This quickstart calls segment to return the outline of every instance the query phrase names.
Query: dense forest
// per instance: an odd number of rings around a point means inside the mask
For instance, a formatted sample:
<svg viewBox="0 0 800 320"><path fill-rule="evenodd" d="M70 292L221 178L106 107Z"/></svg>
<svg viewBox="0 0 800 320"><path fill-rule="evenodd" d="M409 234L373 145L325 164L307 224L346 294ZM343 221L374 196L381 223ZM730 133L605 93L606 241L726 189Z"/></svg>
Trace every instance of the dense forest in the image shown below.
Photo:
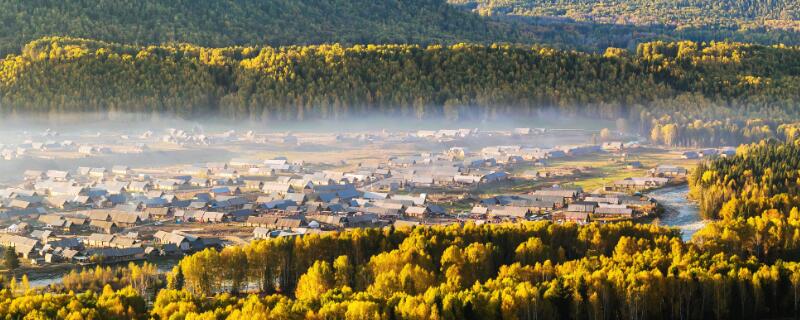
<svg viewBox="0 0 800 320"><path fill-rule="evenodd" d="M450 3L467 6L484 15L538 16L568 18L578 21L589 21L603 23L643 25L672 25L684 28L695 27L726 28L730 29L761 28L798 30L800 26L800 5L797 1L789 0L758 1L742 0L686 0L682 1L660 0L612 0L606 1L584 0L448 0Z"/></svg>
<svg viewBox="0 0 800 320"><path fill-rule="evenodd" d="M601 52L608 47L635 49L637 44L654 40L735 41L765 44L800 45L796 23L796 3L788 1L734 3L726 0L722 6L708 0L685 2L660 1L655 5L644 5L632 0L603 6L594 1L571 2L531 1L435 0L344 0L326 1L298 0L226 0L222 1L152 0L129 1L45 0L20 1L0 0L0 57L10 53L18 53L25 44L42 37L55 36L76 37L142 45L156 45L168 43L188 43L211 47L270 45L275 46L341 43L346 45L363 44L410 43L414 44L495 43L545 44L555 47ZM647 24L618 21L616 11L627 12L625 17L648 17ZM690 21L705 23L709 21L725 21L724 27L711 27ZM583 14L586 8L604 7L603 13ZM748 27L733 27L729 21L736 22L748 18ZM670 21L682 21L682 26L672 25ZM565 6L585 9L558 9Z"/></svg>
<svg viewBox="0 0 800 320"><path fill-rule="evenodd" d="M782 143L772 140L763 141L756 144L740 146L735 157L723 157L702 163L695 169L689 181L692 189L692 196L699 202L703 215L709 218L735 219L741 217L746 218L757 215L769 209L777 209L787 212L791 208L800 204L800 145L798 141L800 132L797 127L784 127L783 131L788 143Z"/></svg>
<svg viewBox="0 0 800 320"><path fill-rule="evenodd" d="M348 43L420 43L470 41L505 41L511 29L490 26L491 22L476 15L452 7L442 0L345 0L323 1L299 0L271 0L263 1L247 0L201 1L181 0L35 0L28 1L0 0L0 56L17 51L28 42L44 36L69 36L138 44L156 44L172 42L186 42L207 46L313 44L337 42Z"/></svg>
<svg viewBox="0 0 800 320"><path fill-rule="evenodd" d="M554 111L566 115L630 120L631 127L667 145L717 145L756 141L777 135L778 127L800 118L797 105L800 70L800 48L737 43L656 42L641 44L635 52L612 48L601 54L511 45L458 44L450 46L389 45L254 47L205 48L190 45L136 46L70 38L45 38L27 44L20 54L7 57L0 67L0 107L2 113L115 112L163 113L185 117L216 114L238 119L271 120L327 119L375 113L412 118L443 117L450 120L474 118L493 119L497 114L534 116L542 111Z"/></svg>
<svg viewBox="0 0 800 320"><path fill-rule="evenodd" d="M44 293L7 280L0 292L0 311L6 318L123 319L365 319L730 319L790 317L800 311L800 264L793 262L800 252L800 216L794 208L790 214L768 212L747 220L714 222L698 233L693 242L682 242L677 230L633 223L576 225L542 222L517 224L422 227L411 229L355 229L339 233L257 241L245 246L228 247L220 252L210 249L186 257L164 278L153 276L151 264L115 270L98 268L68 275L64 283Z"/></svg>
<svg viewBox="0 0 800 320"><path fill-rule="evenodd" d="M615 47L634 48L639 43L656 40L674 41L687 40L703 42L723 40L754 43L800 45L800 5L795 1L788 0L766 1L728 0L723 1L701 0L674 1L668 0L613 0L609 1L577 0L448 0L449 3L497 21L511 21L532 31L523 34L535 34L535 40L553 45L565 45L586 50L601 50L608 46Z"/></svg>

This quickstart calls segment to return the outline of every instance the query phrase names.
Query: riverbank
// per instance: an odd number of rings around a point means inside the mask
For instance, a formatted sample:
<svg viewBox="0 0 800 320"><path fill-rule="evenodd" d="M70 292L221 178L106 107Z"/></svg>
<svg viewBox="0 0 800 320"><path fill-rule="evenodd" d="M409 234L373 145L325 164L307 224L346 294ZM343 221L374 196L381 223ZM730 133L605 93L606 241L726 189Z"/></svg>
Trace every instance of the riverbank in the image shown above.
<svg viewBox="0 0 800 320"><path fill-rule="evenodd" d="M30 286L34 288L45 287L52 284L61 282L63 276L74 270L79 271L85 269L93 269L98 265L82 265L71 263L61 263L43 266L27 267L18 269L15 273L18 280L24 275L28 276ZM168 258L161 258L133 261L133 263L140 265L146 262L148 263L155 264L159 272L168 272L180 261L181 257L172 257ZM100 264L100 266L104 267L108 266L112 267L127 266L129 262L122 263ZM7 272L6 277L10 276Z"/></svg>
<svg viewBox="0 0 800 320"><path fill-rule="evenodd" d="M699 207L696 203L688 198L689 188L687 183L682 185L666 187L649 191L646 194L663 206L664 212L658 217L653 220L660 225L675 227L681 230L683 241L689 241L695 232L703 228L708 221L701 218Z"/></svg>

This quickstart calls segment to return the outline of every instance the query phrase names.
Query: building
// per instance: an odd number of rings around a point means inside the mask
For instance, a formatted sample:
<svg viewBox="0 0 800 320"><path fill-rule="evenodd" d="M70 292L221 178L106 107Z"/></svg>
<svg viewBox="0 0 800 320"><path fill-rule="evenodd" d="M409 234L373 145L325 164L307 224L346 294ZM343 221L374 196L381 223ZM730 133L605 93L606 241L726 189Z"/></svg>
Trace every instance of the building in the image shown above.
<svg viewBox="0 0 800 320"><path fill-rule="evenodd" d="M651 175L655 177L684 177L688 175L688 170L682 167L671 165L659 165L659 166L650 170Z"/></svg>
<svg viewBox="0 0 800 320"><path fill-rule="evenodd" d="M565 212L563 215L563 220L566 222L572 222L582 224L588 223L589 221L589 213L585 212Z"/></svg>
<svg viewBox="0 0 800 320"><path fill-rule="evenodd" d="M101 220L91 220L89 226L90 230L98 232L103 232L109 234L118 233L120 229L114 222Z"/></svg>
<svg viewBox="0 0 800 320"><path fill-rule="evenodd" d="M31 257L36 254L35 248L39 245L39 240L17 235L9 234L4 235L0 236L0 245L7 247L13 247L17 254L17 255L21 256L26 259Z"/></svg>
<svg viewBox="0 0 800 320"><path fill-rule="evenodd" d="M179 233L171 232L167 232L159 230L154 235L154 239L156 243L161 244L171 244L176 246L182 251L187 251L191 249L191 243L187 236Z"/></svg>

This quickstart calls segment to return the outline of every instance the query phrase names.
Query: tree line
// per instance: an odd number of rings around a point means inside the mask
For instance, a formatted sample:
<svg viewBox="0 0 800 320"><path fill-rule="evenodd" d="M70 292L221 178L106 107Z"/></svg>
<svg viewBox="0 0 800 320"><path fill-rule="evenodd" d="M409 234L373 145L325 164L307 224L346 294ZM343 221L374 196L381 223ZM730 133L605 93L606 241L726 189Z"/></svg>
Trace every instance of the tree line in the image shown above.
<svg viewBox="0 0 800 320"><path fill-rule="evenodd" d="M672 145L713 145L749 142L776 135L779 126L798 120L796 79L800 73L800 48L737 43L656 42L641 44L635 52L611 48L599 54L526 46L461 44L448 46L390 45L255 47L208 48L189 45L136 46L69 38L46 38L29 43L20 54L4 58L0 72L0 109L5 116L17 113L57 114L64 112L115 112L162 113L180 116L219 115L236 119L269 120L331 119L375 113L410 118L491 119L499 115L535 116L543 111L556 111L564 115L623 119L656 142Z"/></svg>
<svg viewBox="0 0 800 320"><path fill-rule="evenodd" d="M708 218L735 219L741 217L746 218L756 216L769 209L777 209L787 213L791 207L800 205L800 146L794 133L787 135L791 141L784 143L773 140L767 140L754 144L740 146L735 157L721 157L699 164L689 178L692 197L698 201L702 214Z"/></svg>
<svg viewBox="0 0 800 320"><path fill-rule="evenodd" d="M176 42L185 42L215 47L238 45L261 45L316 44L337 42L346 43L451 43L461 41L506 41L518 38L513 29L492 23L474 14L451 7L443 0L353 0L349 1L271 0L262 1L246 0L203 1L172 0L112 1L66 0L62 1L44 0L24 1L2 0L0 4L0 19L3 27L0 32L0 56L18 52L28 42L44 36L67 36L146 45Z"/></svg>
<svg viewBox="0 0 800 320"><path fill-rule="evenodd" d="M122 288L108 285L83 291L58 287L47 293L30 290L24 293L5 286L0 292L0 313L8 318L131 319L248 319L259 318L292 319L533 319L545 318L578 319L710 319L789 317L800 312L800 265L796 261L799 246L800 215L795 207L785 214L769 211L751 219L710 222L690 243L682 241L676 229L633 223L575 225L534 222L514 224L457 225L400 229L356 229L336 233L256 241L248 245L206 250L184 258L167 276L157 291L141 291L142 281L134 281ZM91 272L107 278L105 269L99 268L82 275L91 283ZM141 274L142 267L134 271L120 270L119 274Z"/></svg>
<svg viewBox="0 0 800 320"><path fill-rule="evenodd" d="M709 0L689 0L678 2L666 0L613 0L600 3L594 1L576 0L533 0L511 1L476 0L448 0L448 2L469 7L482 15L539 16L568 18L580 21L614 24L653 25L672 25L683 28L692 27L700 27L726 29L747 29L764 28L797 30L800 26L797 22L800 17L800 6L797 2L789 0L760 1L734 0L713 1Z"/></svg>
<svg viewBox="0 0 800 320"><path fill-rule="evenodd" d="M544 2L534 4L545 11L532 14L519 9L526 2L442 0L360 0L350 1L272 0L178 1L156 0L131 1L45 0L24 1L2 0L0 4L0 57L18 53L29 42L43 37L56 36L87 38L140 45L158 45L168 43L190 43L211 47L270 45L274 46L340 43L349 45L375 43L450 44L465 42L491 43L500 42L528 44L541 43L557 47L601 52L608 47L635 48L638 43L659 40L721 41L726 40L770 44L800 45L796 30L792 28L794 4L786 1L760 2L752 5L769 9L759 11L756 17L769 20L749 19L751 23L745 27L710 27L704 24L673 24L687 20L672 14L684 10L705 20L717 20L737 13L729 7L695 10L697 3L677 6L668 1L659 1L657 15L646 15L636 11L638 17L656 17L667 21L640 21L636 23L605 22L605 12L594 12L592 16L601 18L595 21L584 19L552 19L563 15L551 8L569 4ZM653 6L636 4L629 6L622 4L608 7L616 9L652 10ZM711 6L705 0L692 2L703 2L702 6ZM760 21L769 21L770 25L756 24ZM581 3L584 8L593 6Z"/></svg>

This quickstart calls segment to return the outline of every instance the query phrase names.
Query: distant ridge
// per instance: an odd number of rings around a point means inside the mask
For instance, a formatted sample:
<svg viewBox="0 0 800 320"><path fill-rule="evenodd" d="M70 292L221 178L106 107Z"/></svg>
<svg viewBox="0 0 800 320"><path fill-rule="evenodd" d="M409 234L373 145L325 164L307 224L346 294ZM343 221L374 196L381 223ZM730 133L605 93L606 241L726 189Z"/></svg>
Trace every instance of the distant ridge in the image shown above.
<svg viewBox="0 0 800 320"><path fill-rule="evenodd" d="M506 37L483 18L448 5L444 0L334 0L324 1L302 0L94 0L0 0L0 53L4 55L18 50L29 41L46 36L69 36L127 43L152 44L171 42L185 42L214 47L237 45L271 45L337 43L417 43L502 40Z"/></svg>

